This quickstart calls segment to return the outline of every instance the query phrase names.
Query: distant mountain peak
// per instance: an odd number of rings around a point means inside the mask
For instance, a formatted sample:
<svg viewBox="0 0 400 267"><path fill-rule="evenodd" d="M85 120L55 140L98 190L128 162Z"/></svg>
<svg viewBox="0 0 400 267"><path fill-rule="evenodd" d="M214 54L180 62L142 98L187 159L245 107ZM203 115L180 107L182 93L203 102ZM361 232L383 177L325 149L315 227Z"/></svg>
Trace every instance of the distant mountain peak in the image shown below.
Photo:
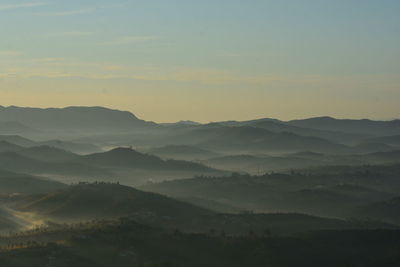
<svg viewBox="0 0 400 267"><path fill-rule="evenodd" d="M132 113L128 111L124 111L97 106L88 107L86 106L72 106L61 108L37 108L11 106L0 109L0 121L12 121L35 128L51 130L88 130L95 131L99 130L116 131L122 131L146 127L156 126L155 123L142 120L137 117Z"/></svg>

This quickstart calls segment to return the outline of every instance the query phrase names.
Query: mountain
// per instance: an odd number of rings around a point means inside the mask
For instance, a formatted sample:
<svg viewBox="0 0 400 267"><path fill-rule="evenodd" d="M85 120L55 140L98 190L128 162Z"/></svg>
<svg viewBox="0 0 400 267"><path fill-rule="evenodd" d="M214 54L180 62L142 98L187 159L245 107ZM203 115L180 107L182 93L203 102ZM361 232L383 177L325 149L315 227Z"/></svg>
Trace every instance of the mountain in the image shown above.
<svg viewBox="0 0 400 267"><path fill-rule="evenodd" d="M195 126L200 125L202 124L194 121L186 120L181 120L183 121L179 121L174 123L161 123L161 125L166 126Z"/></svg>
<svg viewBox="0 0 400 267"><path fill-rule="evenodd" d="M59 182L54 181L36 176L29 175L10 172L8 171L0 170L0 194L26 193L38 193L49 192L60 189L66 187L66 185Z"/></svg>
<svg viewBox="0 0 400 267"><path fill-rule="evenodd" d="M307 128L322 130L334 131L338 131L346 133L357 134L364 134L372 136L396 135L400 134L400 120L384 121L376 121L365 119L360 120L342 119L337 119L330 117L319 117L315 118L311 118L302 120L292 120L285 123L292 126Z"/></svg>
<svg viewBox="0 0 400 267"><path fill-rule="evenodd" d="M134 150L130 148L124 148L120 147L103 153L98 153L82 156L80 160L81 163L99 166L118 167L132 168L141 169L156 170L171 171L188 171L215 172L216 170L212 169L200 164L192 162L187 161L175 160L164 160L156 156L141 153Z"/></svg>
<svg viewBox="0 0 400 267"><path fill-rule="evenodd" d="M13 121L35 128L45 130L64 130L71 131L82 130L90 132L95 132L100 130L114 132L112 131L131 130L137 128L147 127L156 125L153 123L144 121L137 118L136 116L129 112L109 109L102 107L77 107L55 108L39 109L41 108L30 108L12 106L8 107L0 107L0 122Z"/></svg>
<svg viewBox="0 0 400 267"><path fill-rule="evenodd" d="M154 148L147 150L147 153L156 155L165 158L175 159L182 160L198 160L205 159L218 156L218 154L212 151L204 149L199 148L194 146L184 145L168 145L166 146Z"/></svg>

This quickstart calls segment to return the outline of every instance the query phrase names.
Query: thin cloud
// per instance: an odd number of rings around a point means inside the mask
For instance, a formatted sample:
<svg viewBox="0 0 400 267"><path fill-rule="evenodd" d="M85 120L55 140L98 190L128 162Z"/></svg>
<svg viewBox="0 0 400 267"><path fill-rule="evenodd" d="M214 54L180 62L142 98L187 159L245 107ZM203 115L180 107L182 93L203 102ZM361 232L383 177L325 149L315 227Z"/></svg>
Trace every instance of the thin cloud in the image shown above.
<svg viewBox="0 0 400 267"><path fill-rule="evenodd" d="M79 15L84 14L91 13L95 11L100 8L85 8L81 9L78 9L66 11L55 12L51 13L43 14L45 16L56 16L54 17L61 16L66 16Z"/></svg>
<svg viewBox="0 0 400 267"><path fill-rule="evenodd" d="M55 33L51 35L53 36L70 37L78 37L89 36L95 34L94 32L90 32L76 31L73 31L69 32L65 32Z"/></svg>
<svg viewBox="0 0 400 267"><path fill-rule="evenodd" d="M108 5L95 7L91 7L76 9L64 11L55 12L43 14L41 15L46 16L55 16L53 17L62 16L66 16L81 15L95 12L99 10L117 8L119 8L124 6L124 4L112 4Z"/></svg>
<svg viewBox="0 0 400 267"><path fill-rule="evenodd" d="M155 36L126 36L110 41L97 44L100 45L106 46L119 45L124 45L140 43L151 41L159 39L159 37Z"/></svg>
<svg viewBox="0 0 400 267"><path fill-rule="evenodd" d="M19 56L23 53L19 51L0 51L0 57L14 57Z"/></svg>
<svg viewBox="0 0 400 267"><path fill-rule="evenodd" d="M0 7L0 11L3 10L18 9L22 8L26 8L42 6L47 5L46 3L42 2L31 2L29 3L11 4L1 4Z"/></svg>

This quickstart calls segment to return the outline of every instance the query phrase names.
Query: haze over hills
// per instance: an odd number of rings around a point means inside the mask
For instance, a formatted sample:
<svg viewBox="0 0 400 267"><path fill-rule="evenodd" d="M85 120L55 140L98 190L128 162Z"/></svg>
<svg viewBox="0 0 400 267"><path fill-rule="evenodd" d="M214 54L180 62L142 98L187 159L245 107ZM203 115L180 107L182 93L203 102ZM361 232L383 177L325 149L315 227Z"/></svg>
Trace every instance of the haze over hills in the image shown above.
<svg viewBox="0 0 400 267"><path fill-rule="evenodd" d="M294 171L288 174L276 173L254 176L235 174L229 177L200 177L192 179L170 181L145 185L139 188L148 191L155 192L178 198L195 197L218 202L242 209L246 209L261 212L274 212L278 211L293 212L298 212L324 216L346 217L351 215L352 209L358 206L376 201L392 198L400 188L398 177L400 170L399 164L383 166L367 166L341 167L337 166L312 168Z"/></svg>
<svg viewBox="0 0 400 267"><path fill-rule="evenodd" d="M359 120L341 119L337 119L330 117L316 117L318 118L313 118L301 120L295 120L287 122L290 125L301 127L324 130L336 131L340 131L348 133L358 134L377 135L393 135L400 134L400 120L384 121L376 121L365 119Z"/></svg>
<svg viewBox="0 0 400 267"><path fill-rule="evenodd" d="M0 142L8 142L6 143L17 145L25 148L41 146L48 146L80 154L84 154L97 152L101 152L102 149L95 145L91 144L75 142L67 141L56 140L40 141L34 141L30 139L17 135L0 135Z"/></svg>
<svg viewBox="0 0 400 267"><path fill-rule="evenodd" d="M189 244L201 234L206 238L221 238L222 242L229 240L262 240L292 238L307 234L306 242L322 243L309 237L321 231L366 231L370 233L376 229L396 231L400 226L396 213L400 184L399 179L400 149L396 122L315 118L296 121L265 119L246 121L227 121L202 124L186 121L169 124L158 124L141 120L131 113L99 107L71 107L60 109L43 109L10 107L0 109L0 121L6 135L0 135L0 231L20 231L24 229L37 229L0 239L0 244L26 244L27 249L46 250L48 246L32 245L31 241L75 244L71 236L85 236L85 240L90 240L114 224L120 233L131 227L145 227L160 242L175 243L158 231L173 232L172 240L176 240L184 236ZM79 241L77 246L79 254L83 243ZM142 232L147 241L151 238ZM88 233L86 227L94 227Z"/></svg>
<svg viewBox="0 0 400 267"><path fill-rule="evenodd" d="M257 255L266 256L272 249L250 243L269 244L279 253L292 247L284 242L296 244L315 244L314 252L328 239L320 233L331 231L330 240L340 237L341 242L351 243L352 235L361 234L364 239L374 234L390 247L384 231L400 231L400 222L396 212L400 187L400 147L397 141L397 124L392 122L327 119L337 126L330 128L322 118L286 122L272 119L244 121L230 121L202 124L186 121L170 124L158 124L141 120L131 113L98 107L73 107L61 109L37 109L11 107L0 109L0 122L4 120L4 131L9 135L0 135L0 233L8 235L0 238L0 249L18 254L0 254L0 262L10 266L14 262L20 267L21 261L43 263L33 259L39 251L57 263L70 264L72 259L76 259L75 267L84 263L88 266L102 257L93 252L102 249L103 261L114 259L112 265L126 267L138 262L136 255L154 260L154 248L150 243L145 252L132 247L132 241L142 245L150 240L176 248L179 244L196 256L194 243L207 244L207 248L219 241L223 252L230 246L239 255L248 250L254 260L254 249L258 249ZM206 261L205 267L219 261L235 266L222 252L213 262ZM336 250L344 246L333 243L328 248ZM193 257L184 260L177 255L177 262L188 263ZM370 248L371 243L363 243L361 249ZM131 233L135 233L129 242L125 240ZM342 257L347 251L333 254ZM356 231L366 231L365 236ZM276 265L284 267L294 265Z"/></svg>
<svg viewBox="0 0 400 267"><path fill-rule="evenodd" d="M157 155L164 158L187 160L198 160L210 158L218 156L218 153L208 150L199 148L199 147L187 145L165 145L167 146L153 148L148 150L147 153Z"/></svg>

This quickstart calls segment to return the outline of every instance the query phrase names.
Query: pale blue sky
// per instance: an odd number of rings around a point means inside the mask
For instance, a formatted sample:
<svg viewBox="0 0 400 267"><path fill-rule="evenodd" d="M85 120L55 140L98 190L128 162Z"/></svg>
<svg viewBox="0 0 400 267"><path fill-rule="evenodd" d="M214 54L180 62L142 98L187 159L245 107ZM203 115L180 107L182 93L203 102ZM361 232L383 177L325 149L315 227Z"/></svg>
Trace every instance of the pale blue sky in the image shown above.
<svg viewBox="0 0 400 267"><path fill-rule="evenodd" d="M399 118L400 83L400 1L343 0L295 0L291 1L227 0L124 0L105 1L101 0L27 0L23 1L1 0L0 6L0 97L2 105L48 106L83 105L101 105L130 110L146 119L160 121L187 119L206 121L226 119L246 119L260 117L276 117L285 119L324 115L342 117Z"/></svg>

